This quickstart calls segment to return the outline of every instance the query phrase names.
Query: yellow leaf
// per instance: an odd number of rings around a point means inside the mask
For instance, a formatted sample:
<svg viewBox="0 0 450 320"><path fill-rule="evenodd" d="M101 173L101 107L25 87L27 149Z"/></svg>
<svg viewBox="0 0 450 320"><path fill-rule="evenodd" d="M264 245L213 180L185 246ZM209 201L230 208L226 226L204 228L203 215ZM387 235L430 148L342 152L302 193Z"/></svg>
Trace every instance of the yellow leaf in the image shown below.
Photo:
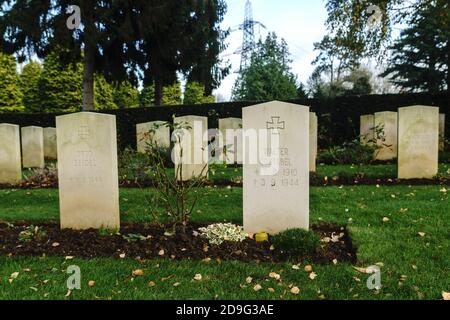
<svg viewBox="0 0 450 320"><path fill-rule="evenodd" d="M253 288L253 290L257 292L261 290L262 288L262 286L258 284L256 284Z"/></svg>
<svg viewBox="0 0 450 320"><path fill-rule="evenodd" d="M309 274L309 278L312 280L314 280L317 276L317 274L313 272Z"/></svg>
<svg viewBox="0 0 450 320"><path fill-rule="evenodd" d="M313 270L311 265L306 265L304 268L305 272L309 272L308 273L312 272L312 270Z"/></svg>
<svg viewBox="0 0 450 320"><path fill-rule="evenodd" d="M92 280L88 282L88 286L91 287L93 287L95 285L95 281Z"/></svg>
<svg viewBox="0 0 450 320"><path fill-rule="evenodd" d="M281 277L280 275L274 272L271 272L269 275L269 277L275 279L275 280L279 280Z"/></svg>
<svg viewBox="0 0 450 320"><path fill-rule="evenodd" d="M202 275L201 274L197 274L194 276L194 280L199 281L203 280L202 279Z"/></svg>
<svg viewBox="0 0 450 320"><path fill-rule="evenodd" d="M134 270L132 273L132 275L136 277L137 276L142 276L144 275L144 271L141 269L136 269L138 270Z"/></svg>
<svg viewBox="0 0 450 320"><path fill-rule="evenodd" d="M450 292L447 292L443 291L442 294L443 299L447 301L450 301Z"/></svg>
<svg viewBox="0 0 450 320"><path fill-rule="evenodd" d="M291 288L291 293L295 295L298 295L300 293L300 289L297 287L295 286Z"/></svg>

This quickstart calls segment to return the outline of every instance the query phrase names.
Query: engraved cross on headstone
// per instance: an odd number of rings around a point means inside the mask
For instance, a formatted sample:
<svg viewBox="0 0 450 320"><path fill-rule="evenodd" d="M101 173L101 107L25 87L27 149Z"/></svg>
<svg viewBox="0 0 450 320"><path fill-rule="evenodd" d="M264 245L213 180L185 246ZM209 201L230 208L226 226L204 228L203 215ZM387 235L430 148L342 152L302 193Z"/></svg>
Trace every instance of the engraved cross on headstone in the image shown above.
<svg viewBox="0 0 450 320"><path fill-rule="evenodd" d="M267 129L272 131L275 134L279 134L279 130L284 130L285 128L285 121L280 121L280 117L273 116L272 115L270 123L268 120L267 125Z"/></svg>

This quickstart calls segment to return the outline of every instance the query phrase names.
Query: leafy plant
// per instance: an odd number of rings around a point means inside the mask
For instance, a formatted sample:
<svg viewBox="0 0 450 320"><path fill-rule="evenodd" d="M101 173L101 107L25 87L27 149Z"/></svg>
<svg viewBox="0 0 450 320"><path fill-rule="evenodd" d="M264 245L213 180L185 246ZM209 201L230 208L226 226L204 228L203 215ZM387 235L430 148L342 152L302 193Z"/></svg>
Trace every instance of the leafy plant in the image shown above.
<svg viewBox="0 0 450 320"><path fill-rule="evenodd" d="M41 240L47 237L47 232L41 227L30 225L25 230L20 232L19 235L19 242L26 243L30 242L33 240Z"/></svg>
<svg viewBox="0 0 450 320"><path fill-rule="evenodd" d="M168 222L172 233L176 232L177 226L181 226L184 233L198 199L196 188L203 186L206 180L204 173L207 168L207 163L202 169L199 175L187 181L182 181L184 167L183 160L184 152L181 141L182 137L181 134L174 134L172 144L179 144L179 155L173 154L179 157L180 161L175 167L175 175L169 175L166 165L166 154L158 145L157 141L149 141L146 154L149 162L153 164L152 179L153 186L157 193L152 193L152 197L146 200L149 202L153 218L158 224L163 219ZM164 124L176 132L183 132L178 130L190 129L186 124L169 123Z"/></svg>
<svg viewBox="0 0 450 320"><path fill-rule="evenodd" d="M122 152L120 153L118 161L119 178L122 182L129 181L133 181L136 183L143 182L149 175L152 169L152 163L150 162L148 157L144 154L139 153L131 149L127 148Z"/></svg>
<svg viewBox="0 0 450 320"><path fill-rule="evenodd" d="M58 171L56 165L52 163L48 165L44 168L39 168L31 169L28 173L24 174L24 180L25 184L30 185L37 185L42 186L47 185L51 186L52 185L56 185L58 182Z"/></svg>
<svg viewBox="0 0 450 320"><path fill-rule="evenodd" d="M205 228L199 228L202 237L207 239L211 245L219 245L226 241L237 242L241 242L245 240L248 236L248 234L244 232L242 226L238 226L230 223L219 223L215 224L212 224Z"/></svg>
<svg viewBox="0 0 450 320"><path fill-rule="evenodd" d="M144 240L148 239L140 234L135 234L129 233L131 234L123 235L122 238L128 242L135 242L143 240Z"/></svg>
<svg viewBox="0 0 450 320"><path fill-rule="evenodd" d="M282 254L291 257L299 257L311 255L315 253L320 244L320 237L312 231L305 230L301 229L290 229L280 233L271 237L271 241L276 249L280 250Z"/></svg>

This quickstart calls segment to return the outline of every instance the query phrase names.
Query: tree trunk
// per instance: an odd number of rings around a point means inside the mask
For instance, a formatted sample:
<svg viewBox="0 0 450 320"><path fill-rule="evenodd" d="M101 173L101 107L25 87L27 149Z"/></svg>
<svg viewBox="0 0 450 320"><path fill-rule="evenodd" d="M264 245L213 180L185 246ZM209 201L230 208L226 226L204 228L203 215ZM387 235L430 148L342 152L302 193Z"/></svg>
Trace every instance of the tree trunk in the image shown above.
<svg viewBox="0 0 450 320"><path fill-rule="evenodd" d="M85 26L84 37L84 64L83 87L83 111L90 111L94 110L94 79L95 57L95 44L93 39L95 30L94 19L93 15L94 9L94 4L92 0L85 0L82 13L84 16L83 22Z"/></svg>
<svg viewBox="0 0 450 320"><path fill-rule="evenodd" d="M95 53L92 45L85 45L84 58L84 65L83 88L83 111L90 111L94 110L94 61L94 57Z"/></svg>
<svg viewBox="0 0 450 320"><path fill-rule="evenodd" d="M155 79L155 106L160 106L162 105L163 87L162 83L160 79Z"/></svg>

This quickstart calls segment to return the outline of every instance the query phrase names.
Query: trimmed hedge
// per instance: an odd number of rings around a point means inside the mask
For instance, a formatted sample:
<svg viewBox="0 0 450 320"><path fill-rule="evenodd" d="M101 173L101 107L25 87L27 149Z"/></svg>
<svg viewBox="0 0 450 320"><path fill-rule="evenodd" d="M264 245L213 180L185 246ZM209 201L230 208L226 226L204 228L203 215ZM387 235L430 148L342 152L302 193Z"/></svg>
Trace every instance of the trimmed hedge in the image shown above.
<svg viewBox="0 0 450 320"><path fill-rule="evenodd" d="M311 106L311 112L316 112L319 118L319 144L321 148L337 145L355 138L359 135L359 119L360 115L384 111L396 111L400 107L420 104L440 107L440 112L446 114L446 137L450 135L450 95L448 91L439 94L418 93L414 94L377 95L342 97L326 100L311 99L291 100L287 102ZM178 116L191 115L208 116L208 128L217 128L219 118L232 117L242 118L242 108L251 105L262 102L231 102L197 105L167 106L112 110L103 110L98 112L116 115L118 136L120 148L123 149L128 146L136 148L135 124L156 120L169 121L173 115ZM0 123L10 123L22 126L28 126L32 125L46 127L55 127L55 116L61 114L44 114L0 113Z"/></svg>

